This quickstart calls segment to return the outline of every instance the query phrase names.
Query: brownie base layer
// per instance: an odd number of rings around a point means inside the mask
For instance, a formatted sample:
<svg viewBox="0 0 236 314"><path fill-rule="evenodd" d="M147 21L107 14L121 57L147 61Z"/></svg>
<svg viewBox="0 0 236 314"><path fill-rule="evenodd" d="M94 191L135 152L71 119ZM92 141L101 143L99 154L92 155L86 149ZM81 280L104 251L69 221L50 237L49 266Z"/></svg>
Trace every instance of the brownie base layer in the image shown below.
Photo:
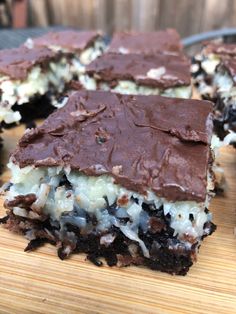
<svg viewBox="0 0 236 314"><path fill-rule="evenodd" d="M142 265L151 269L178 275L186 275L196 258L196 252L199 246L199 242L193 243L191 247L187 248L184 242L180 241L174 233L174 229L170 228L170 217L164 215L163 208L156 210L151 210L147 204L145 210L150 217L148 232L144 232L139 228L139 237L143 241L150 252L150 258L144 257L138 243L129 239L115 226L111 227L107 232L99 233L92 232L84 235L78 227L68 222L62 230L60 222L52 221L47 217L41 217L42 220L36 219L29 219L15 215L11 209L7 211L7 216L0 220L8 230L27 236L25 237L30 240L24 251L32 251L46 243L51 243L57 247L57 254L60 259L66 259L70 254L79 253L85 253L91 262L98 266L102 266L101 258L104 258L106 262L109 266L117 266L122 267L132 265ZM204 228L208 231L202 238L213 233L217 227L212 222L208 222ZM96 219L88 215L87 221L96 227ZM18 199L19 204L25 203L24 207L33 200L28 199Z"/></svg>
<svg viewBox="0 0 236 314"><path fill-rule="evenodd" d="M15 104L12 108L13 111L17 111L21 114L21 118L20 122L29 124L30 123L37 119L44 119L48 117L51 113L57 109L58 108L54 107L51 103L51 100L49 95L45 95L41 96L38 96L33 99L28 103L22 104L24 105L19 105ZM8 124L3 121L1 124L3 128L8 129L16 126L18 124L16 123L12 123Z"/></svg>
<svg viewBox="0 0 236 314"><path fill-rule="evenodd" d="M13 108L14 111L19 111L21 115L21 122L26 123L28 123L32 121L32 120L39 119L47 118L56 108L52 106L50 98L48 96L44 95L45 96L39 97L30 102L23 105L14 105Z"/></svg>

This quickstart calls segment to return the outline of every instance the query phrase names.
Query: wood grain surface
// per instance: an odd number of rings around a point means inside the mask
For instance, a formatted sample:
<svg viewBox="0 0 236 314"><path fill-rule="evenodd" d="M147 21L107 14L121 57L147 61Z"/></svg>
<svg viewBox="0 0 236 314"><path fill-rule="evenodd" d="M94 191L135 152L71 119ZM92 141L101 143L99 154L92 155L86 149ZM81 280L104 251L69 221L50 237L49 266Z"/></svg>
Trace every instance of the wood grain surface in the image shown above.
<svg viewBox="0 0 236 314"><path fill-rule="evenodd" d="M221 163L224 168L228 185L228 189L225 197L216 197L210 206L214 216L214 221L218 226L217 231L210 237L205 240L200 250L198 261L191 269L188 275L184 277L173 276L145 269L141 267L130 267L121 269L104 266L99 268L86 261L84 255L76 255L69 259L64 261L59 260L56 255L56 251L53 246L47 245L35 252L25 254L23 250L26 245L26 241L23 237L13 234L1 227L0 228L0 313L154 313L182 313L227 314L236 313L236 239L233 232L236 221L235 209L236 205L236 151L232 148L224 148L221 153ZM5 147L4 152L4 159L15 146L16 141L25 129L21 126L4 132ZM6 170L1 180L5 181L9 179L9 174ZM0 214L4 215L4 210L1 205Z"/></svg>

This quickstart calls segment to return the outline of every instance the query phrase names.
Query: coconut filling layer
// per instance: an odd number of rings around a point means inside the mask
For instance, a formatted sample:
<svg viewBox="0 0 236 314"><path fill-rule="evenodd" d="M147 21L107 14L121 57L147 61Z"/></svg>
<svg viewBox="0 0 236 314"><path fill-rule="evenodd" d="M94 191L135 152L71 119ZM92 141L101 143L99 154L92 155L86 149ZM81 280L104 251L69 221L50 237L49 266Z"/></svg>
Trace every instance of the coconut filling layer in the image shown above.
<svg viewBox="0 0 236 314"><path fill-rule="evenodd" d="M218 95L226 108L228 107L230 111L229 115L232 114L234 118L235 116L234 112L236 111L236 87L234 82L232 78L228 73L227 71L221 71L221 70L215 74L213 82L214 82L215 88L217 91ZM236 134L235 132L231 130L229 123L224 123L224 129L225 131L229 131L229 133L224 139L224 145L228 145L231 143L235 143L236 141Z"/></svg>
<svg viewBox="0 0 236 314"><path fill-rule="evenodd" d="M98 81L94 78L87 75L81 75L79 79L80 83L88 90L97 90L97 89L101 90L114 92L122 94L145 95L159 95L168 97L185 98L190 98L192 91L191 86L187 86L177 87L165 89L161 89L142 85L138 85L134 82L129 80L118 80L116 87L111 87L107 82Z"/></svg>
<svg viewBox="0 0 236 314"><path fill-rule="evenodd" d="M101 40L96 40L93 45L88 47L80 53L75 54L82 65L87 65L103 53L104 50L105 52L106 47L105 43ZM56 51L61 51L64 53L75 53L72 50L64 48L60 46L49 46L50 49Z"/></svg>
<svg viewBox="0 0 236 314"><path fill-rule="evenodd" d="M14 104L22 105L29 102L33 98L40 95L41 96L45 94L50 91L54 92L59 93L63 91L67 82L71 81L74 75L81 71L81 65L74 58L68 61L69 60L65 58L61 58L59 62L50 62L46 71L38 65L32 68L27 77L24 81L18 80L13 80L9 77L5 76L0 76L0 92L1 90L0 99L0 122L11 123L18 122L21 118L20 113L11 109Z"/></svg>
<svg viewBox="0 0 236 314"><path fill-rule="evenodd" d="M201 66L205 72L209 75L214 75L217 66L220 62L220 59L218 55L214 54L209 54L205 56L203 56L203 60L201 62Z"/></svg>
<svg viewBox="0 0 236 314"><path fill-rule="evenodd" d="M143 210L143 205L148 203L150 210L162 210L165 216L169 215L170 219L170 225L174 230L174 234L180 241L184 243L187 249L191 249L192 244L197 242L199 244L203 235L206 234L205 224L211 221L211 214L204 209L208 207L208 197L204 203L198 203L194 201L168 202L166 199L158 197L150 190L144 195L126 189L119 185L114 183L113 177L108 175L102 175L97 177L84 175L78 171L71 171L68 169L60 167L45 167L35 168L31 166L20 168L11 161L8 166L12 174L11 185L6 195L7 202L19 195L36 194L36 200L30 207L38 213L49 215L52 221L59 221L62 231L67 222L80 228L82 233L89 233L91 226L87 223L86 215L96 218L97 223L96 228L96 232L107 233L112 226L119 228L124 235L128 238L139 243L145 257L149 257L149 252L144 243L139 237L138 232L140 227L144 233L148 231L150 217L147 212ZM13 214L29 218L36 218L29 216L33 213L21 207L13 207ZM110 206L113 210L112 215L109 209Z"/></svg>
<svg viewBox="0 0 236 314"><path fill-rule="evenodd" d="M203 95L208 95L213 98L214 89L211 84L207 83L205 80L205 76L212 77L214 76L216 69L216 68L220 62L220 59L218 55L214 54L210 54L204 55L204 52L203 55L199 55L195 56L195 60L201 64L201 72L194 80L198 85L197 87L200 94ZM193 64L191 68L191 72L193 73L198 71L199 69L199 65L197 64Z"/></svg>
<svg viewBox="0 0 236 314"><path fill-rule="evenodd" d="M98 40L94 42L93 46L91 46L86 49L80 54L79 58L81 63L85 65L89 64L91 62L101 55L104 51L105 51L106 47L105 43L101 40Z"/></svg>

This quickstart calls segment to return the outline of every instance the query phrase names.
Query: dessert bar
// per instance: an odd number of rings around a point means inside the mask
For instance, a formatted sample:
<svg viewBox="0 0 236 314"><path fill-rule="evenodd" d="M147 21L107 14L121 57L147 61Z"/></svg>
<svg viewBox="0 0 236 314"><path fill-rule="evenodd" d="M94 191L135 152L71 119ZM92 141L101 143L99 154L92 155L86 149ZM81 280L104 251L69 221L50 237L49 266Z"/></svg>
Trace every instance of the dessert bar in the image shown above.
<svg viewBox="0 0 236 314"><path fill-rule="evenodd" d="M212 133L212 103L205 101L177 99L158 96L143 96L123 95L101 91L78 91L70 94L66 104L48 117L41 126L27 131L20 141L10 160L11 180L6 189L6 200L7 216L0 220L8 229L25 235L29 242L26 250L32 250L46 242L55 244L58 250L58 256L63 259L73 253L86 253L88 259L98 265L102 264L100 258L104 257L109 266L144 265L152 269L159 270L173 274L185 275L195 260L203 239L216 229L208 208L214 186L212 168L213 157L210 148Z"/></svg>
<svg viewBox="0 0 236 314"><path fill-rule="evenodd" d="M73 54L74 58L75 67L78 69L84 65L88 64L102 54L106 47L102 35L97 31L81 31L65 30L67 31L51 32L47 33L41 37L35 38L30 38L26 41L25 45L30 48L35 47L46 47L51 49L54 51L60 51L66 53Z"/></svg>
<svg viewBox="0 0 236 314"><path fill-rule="evenodd" d="M236 44L222 44L210 43L204 47L198 66L195 63L192 67L193 71L194 69L198 72L193 73L195 84L202 98L213 100L215 104L214 109L214 128L216 133L222 141L225 137L225 143L236 142L236 137L235 133L236 129L236 87L235 89L236 82L235 78L236 70Z"/></svg>
<svg viewBox="0 0 236 314"><path fill-rule="evenodd" d="M35 112L39 112L42 116L46 115L48 110L51 111L47 101L44 101L45 107L42 103L38 103L38 99L42 97L55 95L63 91L66 83L68 83L73 77L73 73L70 71L69 60L59 52L55 52L45 47L31 48L31 49L21 46L22 47L6 50L0 50L0 121L9 124L19 121L21 118L18 108L25 105L34 107L41 106L40 111L38 107ZM33 119L35 116L27 117Z"/></svg>
<svg viewBox="0 0 236 314"><path fill-rule="evenodd" d="M192 63L192 68L191 70L194 82L202 98L207 99L213 99L215 91L213 85L212 87L213 80L217 67L220 63L222 59L230 59L236 57L236 45L234 44L221 43L209 42L205 42L203 45L202 51L193 58Z"/></svg>
<svg viewBox="0 0 236 314"><path fill-rule="evenodd" d="M163 96L189 98L191 95L191 88L190 84L191 80L190 69L190 64L188 60L183 54L177 55L170 55L160 54L152 55L130 54L105 53L89 64L86 68L86 74L81 76L80 77L80 82L86 89L97 90L95 89L106 90L123 94L161 95Z"/></svg>
<svg viewBox="0 0 236 314"><path fill-rule="evenodd" d="M179 35L175 29L166 29L166 30L154 32L118 32L114 33L110 44L108 48L108 52L114 53L129 54L129 53L153 54L161 53L168 54L178 54L183 48L180 39Z"/></svg>

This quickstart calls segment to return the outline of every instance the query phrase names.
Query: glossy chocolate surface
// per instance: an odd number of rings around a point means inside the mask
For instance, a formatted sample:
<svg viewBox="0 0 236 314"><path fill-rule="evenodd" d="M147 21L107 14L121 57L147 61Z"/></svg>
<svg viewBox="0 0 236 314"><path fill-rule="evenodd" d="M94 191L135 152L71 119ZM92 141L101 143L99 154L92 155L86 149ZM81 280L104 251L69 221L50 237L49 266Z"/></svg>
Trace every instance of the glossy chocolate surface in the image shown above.
<svg viewBox="0 0 236 314"><path fill-rule="evenodd" d="M65 30L67 31L54 32L50 32L40 37L36 38L33 39L34 45L37 46L41 46L48 47L52 46L61 47L71 52L78 52L82 51L92 45L94 42L100 35L97 31L81 31Z"/></svg>
<svg viewBox="0 0 236 314"><path fill-rule="evenodd" d="M33 165L37 167L66 166L81 171L85 174L91 176L106 174L113 176L115 181L128 189L143 193L149 188L159 196L172 201L189 200L204 201L206 196L207 174L209 167L210 151L209 144L212 133L212 104L207 101L176 99L157 96L140 96L122 95L108 92L78 91L71 94L65 107L58 110L46 119L42 126L27 131L12 156L13 162L22 167Z"/></svg>
<svg viewBox="0 0 236 314"><path fill-rule="evenodd" d="M39 65L43 66L45 64L58 58L59 54L45 47L41 47L29 49L21 45L19 48L8 49L0 51L0 75L4 76L4 75L8 76L12 79L19 80L23 80L27 78L28 73L35 65Z"/></svg>
<svg viewBox="0 0 236 314"><path fill-rule="evenodd" d="M162 30L164 31L150 32L118 32L114 34L107 52L123 53L125 54L132 53L153 54L160 53L168 54L173 54L177 53L182 50L182 45L180 41L180 37L176 30L172 29Z"/></svg>
<svg viewBox="0 0 236 314"><path fill-rule="evenodd" d="M107 82L111 82L121 80L130 80L135 82L136 84L165 89L173 87L190 85L190 64L188 59L183 55L166 55L160 54L152 55L130 54L105 53L90 63L86 68L87 74L91 76L95 75L96 79Z"/></svg>

